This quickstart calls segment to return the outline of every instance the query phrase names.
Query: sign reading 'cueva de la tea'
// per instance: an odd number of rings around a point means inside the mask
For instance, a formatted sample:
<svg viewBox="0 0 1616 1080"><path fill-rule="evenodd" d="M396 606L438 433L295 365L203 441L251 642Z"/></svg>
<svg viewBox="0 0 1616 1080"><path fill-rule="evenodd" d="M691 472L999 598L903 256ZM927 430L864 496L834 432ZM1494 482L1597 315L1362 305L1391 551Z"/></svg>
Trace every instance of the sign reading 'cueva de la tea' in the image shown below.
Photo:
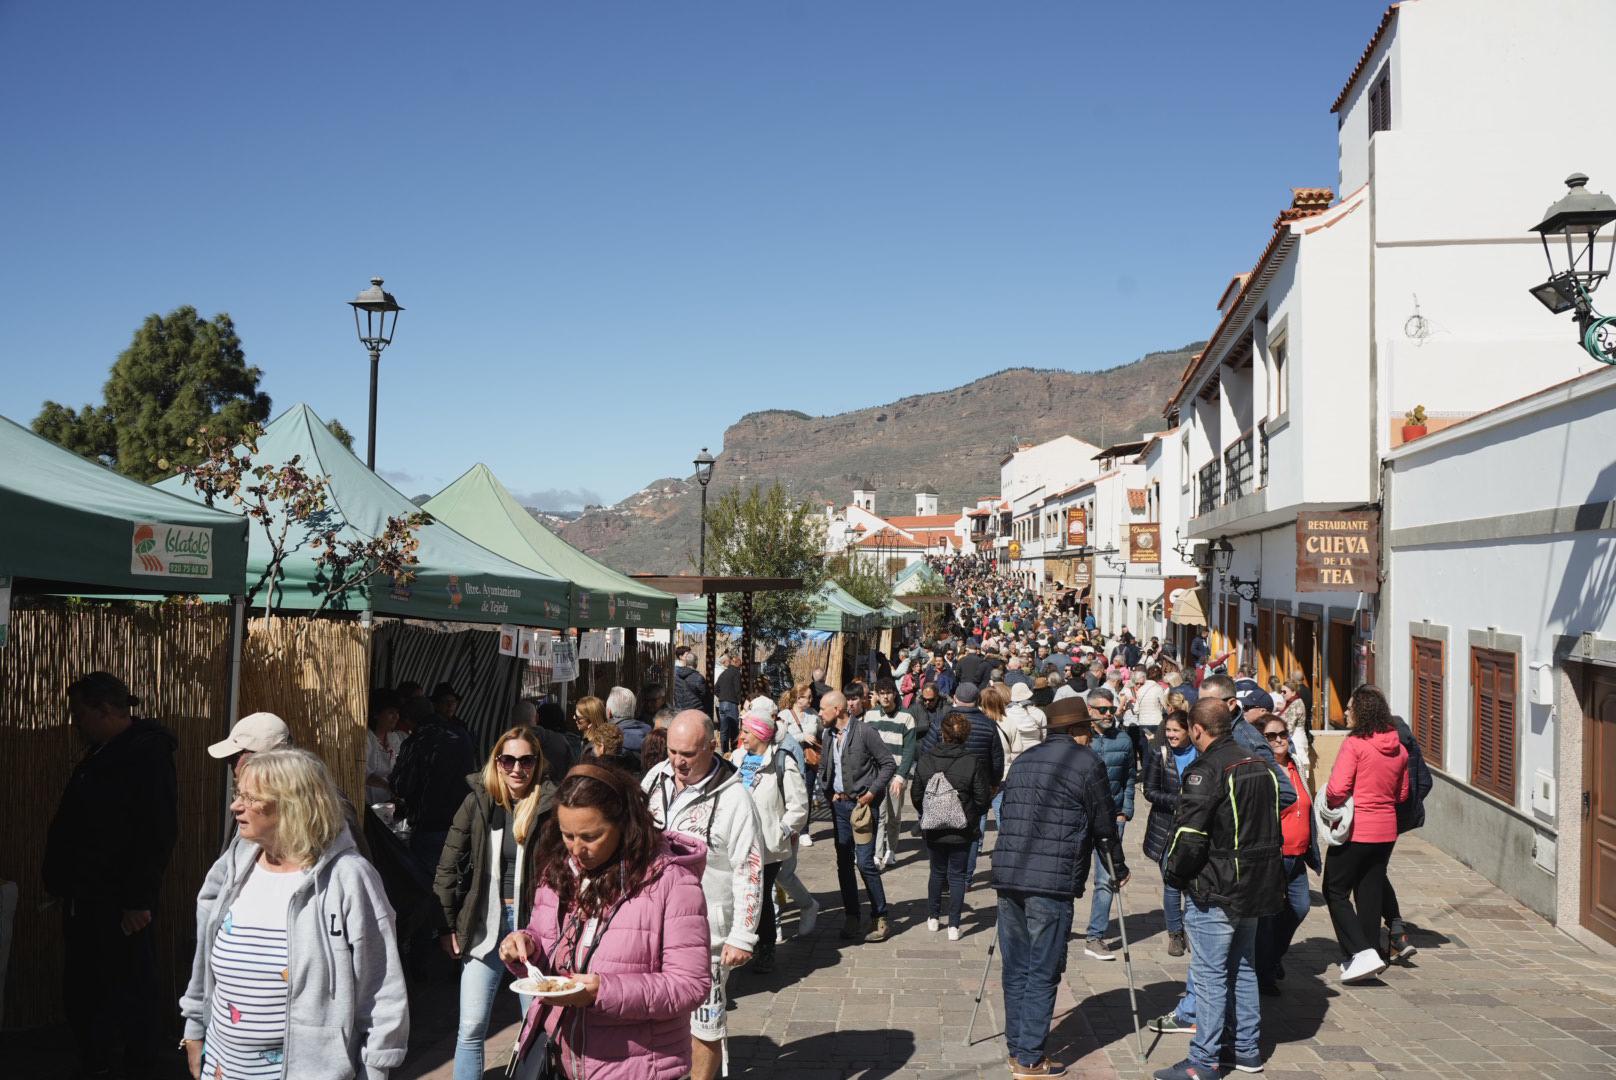
<svg viewBox="0 0 1616 1080"><path fill-rule="evenodd" d="M213 532L212 528L155 523L139 523L134 527L131 544L131 574L147 576L175 576L207 578L213 576Z"/></svg>

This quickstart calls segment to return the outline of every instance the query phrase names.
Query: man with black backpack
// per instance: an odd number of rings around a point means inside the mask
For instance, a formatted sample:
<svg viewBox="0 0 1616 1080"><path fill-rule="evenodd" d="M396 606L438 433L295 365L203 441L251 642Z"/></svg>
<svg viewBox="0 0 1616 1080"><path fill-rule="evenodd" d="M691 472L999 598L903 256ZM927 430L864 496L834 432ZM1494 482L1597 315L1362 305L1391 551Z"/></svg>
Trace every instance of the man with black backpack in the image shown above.
<svg viewBox="0 0 1616 1080"><path fill-rule="evenodd" d="M1419 745L1409 726L1402 717L1394 715L1392 721L1408 757L1409 798L1396 806L1397 835L1422 827L1426 818L1422 802L1433 786L1433 778ZM1411 944L1392 883L1388 877L1383 890L1382 915L1388 934L1387 957L1394 961L1406 961L1417 952L1417 948Z"/></svg>

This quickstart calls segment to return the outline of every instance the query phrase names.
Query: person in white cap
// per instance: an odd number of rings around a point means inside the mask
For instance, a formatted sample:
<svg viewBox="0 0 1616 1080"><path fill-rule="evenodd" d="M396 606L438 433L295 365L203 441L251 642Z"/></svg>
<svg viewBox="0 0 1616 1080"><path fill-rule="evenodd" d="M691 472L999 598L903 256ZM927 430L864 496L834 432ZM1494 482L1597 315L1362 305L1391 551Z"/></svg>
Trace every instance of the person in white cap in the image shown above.
<svg viewBox="0 0 1616 1080"><path fill-rule="evenodd" d="M207 750L211 757L229 762L232 774L232 791L240 777L242 767L254 754L295 747L289 727L282 718L271 712L261 711L247 715L236 722L226 738L210 745ZM372 856L351 798L339 788L338 792L348 827L357 848L367 860ZM220 852L229 851L238 841L236 821L227 809L226 828Z"/></svg>

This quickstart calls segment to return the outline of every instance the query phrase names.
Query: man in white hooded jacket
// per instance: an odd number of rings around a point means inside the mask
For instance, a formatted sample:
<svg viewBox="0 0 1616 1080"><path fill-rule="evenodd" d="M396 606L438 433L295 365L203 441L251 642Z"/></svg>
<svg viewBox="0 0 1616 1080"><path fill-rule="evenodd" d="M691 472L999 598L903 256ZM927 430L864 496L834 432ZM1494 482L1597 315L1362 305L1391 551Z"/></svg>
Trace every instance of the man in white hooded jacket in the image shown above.
<svg viewBox="0 0 1616 1080"><path fill-rule="evenodd" d="M716 754L715 728L709 715L696 710L684 710L675 717L667 731L668 759L651 769L642 780L656 824L664 830L683 833L703 841L708 850L702 885L707 904L712 955L712 989L708 999L692 1016L693 1054L691 1080L712 1080L717 1076L726 1027L728 971L749 961L757 944L757 929L765 897L763 887L763 842L757 813L736 769Z"/></svg>

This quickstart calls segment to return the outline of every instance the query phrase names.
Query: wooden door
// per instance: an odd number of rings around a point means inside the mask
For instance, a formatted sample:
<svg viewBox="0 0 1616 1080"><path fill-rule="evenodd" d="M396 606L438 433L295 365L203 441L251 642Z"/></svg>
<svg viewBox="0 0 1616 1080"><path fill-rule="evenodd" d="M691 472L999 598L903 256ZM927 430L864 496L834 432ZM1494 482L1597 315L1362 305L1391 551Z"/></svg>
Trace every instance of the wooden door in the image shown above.
<svg viewBox="0 0 1616 1080"><path fill-rule="evenodd" d="M1269 609L1259 608L1257 612L1257 653L1256 660L1258 681L1263 688L1267 690L1269 678L1277 673L1274 662L1272 639L1273 631L1273 614Z"/></svg>
<svg viewBox="0 0 1616 1080"><path fill-rule="evenodd" d="M1585 827L1583 849L1581 925L1616 945L1616 673L1597 669L1591 675L1584 720L1584 786L1582 810Z"/></svg>
<svg viewBox="0 0 1616 1080"><path fill-rule="evenodd" d="M1293 626L1293 652L1294 670L1303 675L1312 698L1313 714L1310 718L1310 725L1316 729L1322 727L1322 718L1324 711L1324 689L1319 678L1318 666L1315 661L1317 649L1317 620L1306 616L1295 619Z"/></svg>
<svg viewBox="0 0 1616 1080"><path fill-rule="evenodd" d="M1350 621L1332 621L1329 625L1327 677L1329 682L1327 698L1329 711L1328 717L1332 726L1345 727L1344 711L1352 690L1354 671L1352 643L1353 629Z"/></svg>

